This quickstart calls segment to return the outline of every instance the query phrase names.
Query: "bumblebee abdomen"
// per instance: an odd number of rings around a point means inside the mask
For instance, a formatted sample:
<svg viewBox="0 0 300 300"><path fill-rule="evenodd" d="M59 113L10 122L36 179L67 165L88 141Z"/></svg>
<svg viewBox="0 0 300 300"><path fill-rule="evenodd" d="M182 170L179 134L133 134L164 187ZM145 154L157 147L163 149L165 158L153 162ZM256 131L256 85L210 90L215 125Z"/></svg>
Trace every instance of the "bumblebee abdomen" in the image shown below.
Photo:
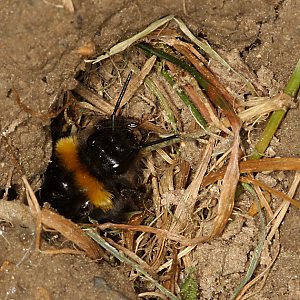
<svg viewBox="0 0 300 300"><path fill-rule="evenodd" d="M77 221L82 218L85 214L86 204L88 200L82 191L77 188L74 182L72 173L67 171L59 164L55 162L51 162L48 167L44 177L44 181L40 191L38 195L39 196L40 204L47 202L61 214L70 219Z"/></svg>
<svg viewBox="0 0 300 300"><path fill-rule="evenodd" d="M111 209L113 205L112 200L113 194L108 191L102 181L93 176L90 172L88 168L81 160L79 156L78 142L76 137L70 136L71 137L60 139L57 143L55 149L55 154L58 158L60 165L72 174L74 184L76 185L77 189L81 190L89 200L94 207L102 209L103 211L107 211Z"/></svg>
<svg viewBox="0 0 300 300"><path fill-rule="evenodd" d="M74 220L80 220L93 209L98 209L105 213L113 208L113 194L107 190L103 182L91 175L85 165L80 160L78 153L78 145L76 137L72 137L63 138L58 141L55 147L54 160L48 167L40 193L39 192L41 203L48 202L60 213L65 216Z"/></svg>

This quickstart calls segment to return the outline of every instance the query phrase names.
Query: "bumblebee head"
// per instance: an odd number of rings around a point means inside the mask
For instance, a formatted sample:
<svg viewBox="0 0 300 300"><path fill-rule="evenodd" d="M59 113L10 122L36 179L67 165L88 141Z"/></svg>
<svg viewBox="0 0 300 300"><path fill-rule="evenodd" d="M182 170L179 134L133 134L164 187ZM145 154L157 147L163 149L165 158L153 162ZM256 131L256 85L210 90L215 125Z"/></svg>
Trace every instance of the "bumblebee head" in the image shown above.
<svg viewBox="0 0 300 300"><path fill-rule="evenodd" d="M110 119L100 121L96 126L94 132L90 134L85 143L79 149L79 155L82 161L84 161L90 170L96 177L101 178L110 175L114 175L121 174L127 171L129 167L135 159L141 147L141 143L137 138L134 129L137 125L137 123L128 118L117 117L117 112L120 107L121 102L129 83L131 76L130 72L122 89Z"/></svg>
<svg viewBox="0 0 300 300"><path fill-rule="evenodd" d="M127 78L118 99L111 117L112 118L99 122L96 126L94 131L79 148L79 155L81 159L89 169L96 177L101 178L111 175L115 175L122 174L129 170L130 165L134 162L140 150L147 147L172 139L179 136L176 135L148 143L144 143L144 136L138 138L137 130L134 129L138 126L137 122L129 118L125 118L117 116L117 112L120 106L124 94L131 78L131 72Z"/></svg>
<svg viewBox="0 0 300 300"><path fill-rule="evenodd" d="M122 119L120 122L116 122L113 129L111 125L106 127L102 125L93 133L87 138L85 151L88 155L92 159L90 163L104 174L108 175L113 174L121 174L127 171L130 165L135 159L138 153L141 148L140 143L133 129L137 124L128 122Z"/></svg>

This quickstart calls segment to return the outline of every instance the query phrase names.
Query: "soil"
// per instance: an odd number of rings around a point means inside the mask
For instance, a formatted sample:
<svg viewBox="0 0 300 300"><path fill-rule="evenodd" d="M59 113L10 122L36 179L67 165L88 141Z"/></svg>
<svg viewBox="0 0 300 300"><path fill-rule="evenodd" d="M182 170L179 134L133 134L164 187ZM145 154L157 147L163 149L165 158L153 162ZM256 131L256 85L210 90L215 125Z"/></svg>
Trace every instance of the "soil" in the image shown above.
<svg viewBox="0 0 300 300"><path fill-rule="evenodd" d="M258 1L201 1L150 1L74 1L75 13L61 7L61 1L32 1L2 0L0 8L1 27L0 66L0 126L1 130L0 143L1 170L0 175L0 190L11 184L16 192L11 198L25 198L20 178L21 173L26 175L34 188L38 188L40 175L45 171L51 155L50 118L45 118L46 114L60 105L65 91L74 89L76 85L75 75L84 67L83 58L75 51L89 41L93 41L99 54L118 42L142 30L153 21L170 14L180 17L196 35L204 36L216 50L226 54L235 51L258 76L261 82L272 94L284 87L299 58L300 32L300 15L297 1ZM32 251L34 226L27 207L20 202L0 200L0 299L137 299L133 287L122 267L111 267L107 262L94 262L82 256L62 255L48 255ZM256 219L245 219L236 212L221 238L197 247L193 255L193 264L197 269L201 299L229 299L234 287L238 285L247 269L249 258L257 242L259 223ZM291 207L281 228L281 252L264 286L252 299L300 299L300 215L298 210ZM300 126L299 111L298 107L289 111L271 146L278 157L299 156ZM32 111L27 111L16 102L17 97ZM281 181L289 181L293 174L285 173ZM17 162L22 162L22 171L16 167ZM42 112L42 116L33 112Z"/></svg>

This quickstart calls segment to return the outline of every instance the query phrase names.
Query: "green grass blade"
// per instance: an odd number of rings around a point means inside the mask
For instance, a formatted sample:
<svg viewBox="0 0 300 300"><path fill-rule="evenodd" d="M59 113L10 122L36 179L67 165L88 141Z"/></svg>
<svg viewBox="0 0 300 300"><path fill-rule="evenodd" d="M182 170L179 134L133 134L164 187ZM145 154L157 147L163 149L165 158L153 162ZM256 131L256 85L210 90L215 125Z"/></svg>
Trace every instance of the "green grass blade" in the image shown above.
<svg viewBox="0 0 300 300"><path fill-rule="evenodd" d="M134 268L134 269L140 273L148 280L153 284L165 295L170 299L175 300L179 300L179 298L177 297L151 277L148 273L135 262L126 257L123 253L121 253L115 248L103 239L96 231L92 229L87 229L89 230L85 230L85 233L95 241L102 247L110 253L115 257L122 262L127 264Z"/></svg>
<svg viewBox="0 0 300 300"><path fill-rule="evenodd" d="M273 112L263 132L260 140L255 147L255 149L252 154L250 159L257 159L261 158L269 145L280 124L286 113L286 110L280 110ZM299 90L300 84L300 60L299 60L286 86L284 90L284 93L294 98Z"/></svg>
<svg viewBox="0 0 300 300"><path fill-rule="evenodd" d="M251 185L243 183L242 182L242 186L253 195L259 212L260 225L261 229L259 241L255 249L252 257L251 258L249 266L247 271L243 279L239 285L234 291L231 297L230 296L230 300L232 300L236 299L236 298L243 288L249 281L251 279L260 259L266 237L266 227L265 218L261 209L261 207L257 196Z"/></svg>
<svg viewBox="0 0 300 300"><path fill-rule="evenodd" d="M161 69L161 73L166 80L175 90L177 94L183 102L190 110L197 123L203 128L205 128L207 127L207 123L206 121L193 103L190 99L189 96L178 87L175 86L175 82L176 83L172 76L163 68Z"/></svg>

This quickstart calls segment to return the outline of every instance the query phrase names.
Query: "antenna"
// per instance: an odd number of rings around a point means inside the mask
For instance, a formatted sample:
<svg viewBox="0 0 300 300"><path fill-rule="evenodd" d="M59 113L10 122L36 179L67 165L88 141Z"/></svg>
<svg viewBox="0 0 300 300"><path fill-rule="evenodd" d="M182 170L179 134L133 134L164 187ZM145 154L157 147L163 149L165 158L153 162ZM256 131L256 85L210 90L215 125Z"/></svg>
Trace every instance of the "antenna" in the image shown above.
<svg viewBox="0 0 300 300"><path fill-rule="evenodd" d="M164 143L170 140L175 139L179 139L180 137L180 135L179 134L175 134L164 138L162 138L158 140L153 141L143 144L141 148L144 148L151 147L158 144Z"/></svg>
<svg viewBox="0 0 300 300"><path fill-rule="evenodd" d="M112 119L112 131L114 134L115 126L115 119L116 113L120 106L121 102L123 98L127 88L132 75L132 72L130 72L125 82L119 95L118 99L114 108L114 110L111 117Z"/></svg>

